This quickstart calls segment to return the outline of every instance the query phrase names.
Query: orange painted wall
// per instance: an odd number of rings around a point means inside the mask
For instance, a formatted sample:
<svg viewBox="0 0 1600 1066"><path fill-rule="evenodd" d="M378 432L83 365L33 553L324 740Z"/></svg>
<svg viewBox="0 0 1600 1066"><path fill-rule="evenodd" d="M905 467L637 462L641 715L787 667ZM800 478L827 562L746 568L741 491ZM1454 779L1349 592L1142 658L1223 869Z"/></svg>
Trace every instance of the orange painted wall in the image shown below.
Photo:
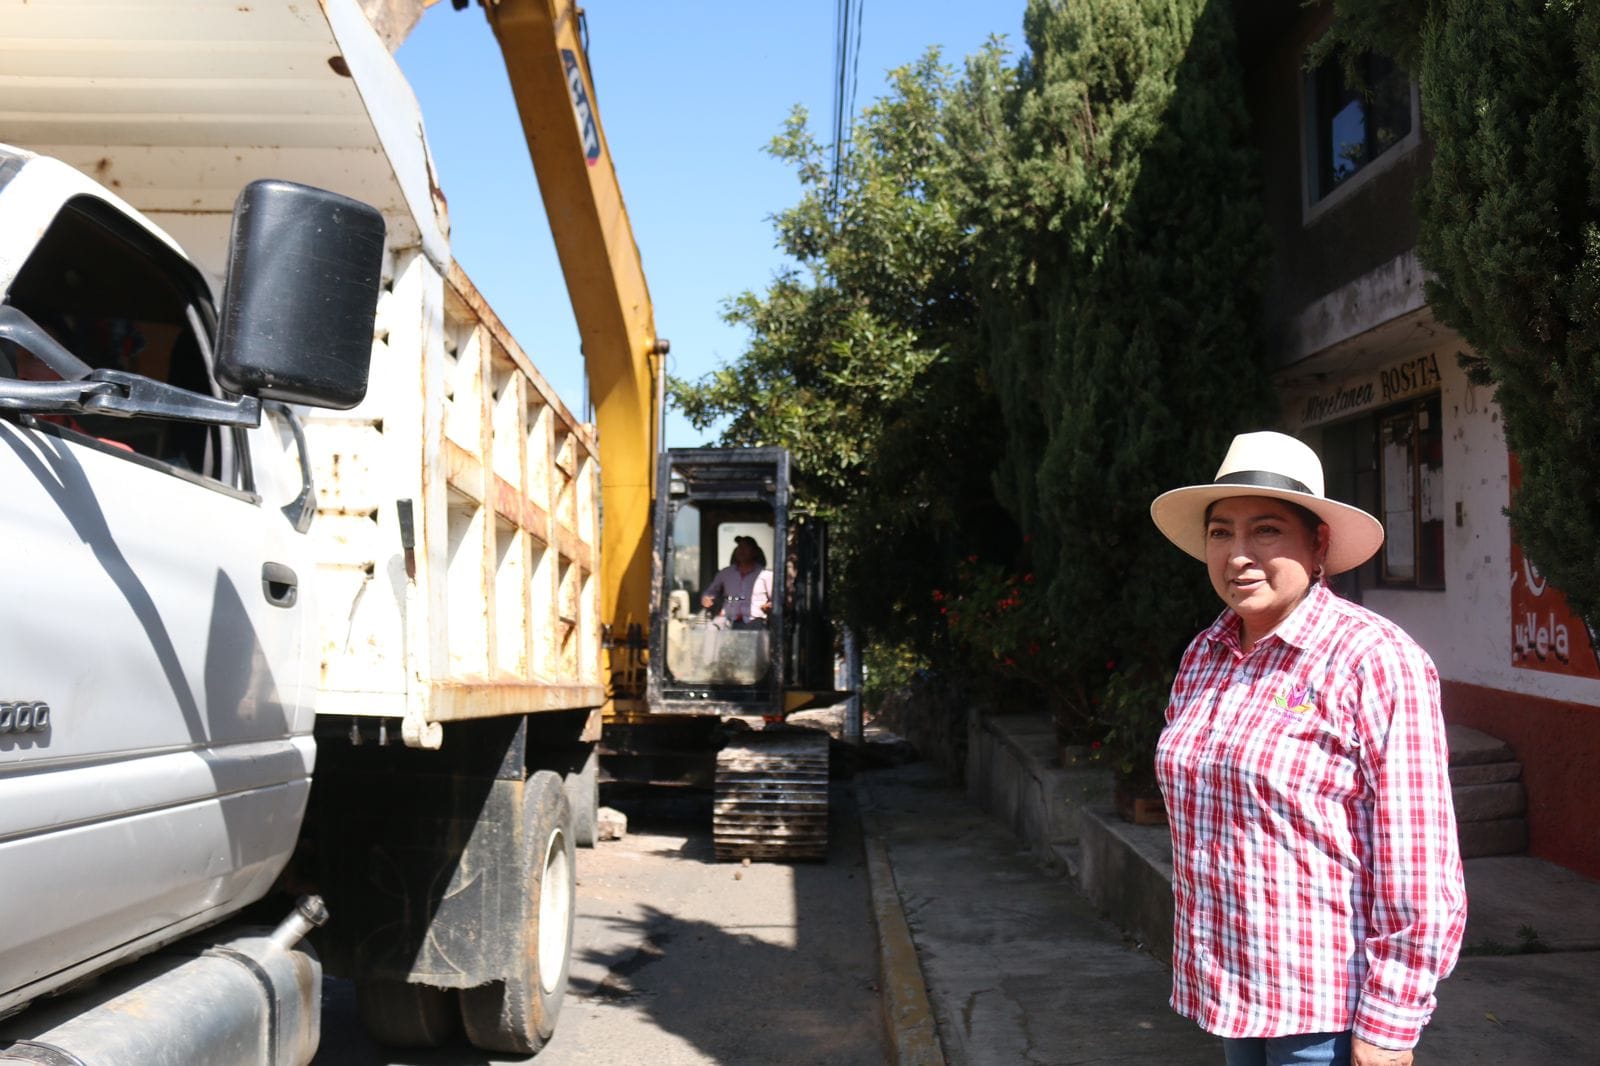
<svg viewBox="0 0 1600 1066"><path fill-rule="evenodd" d="M1564 702L1450 681L1441 681L1443 713L1448 722L1478 729L1507 743L1522 764L1528 805L1529 853L1600 880L1600 707Z"/></svg>

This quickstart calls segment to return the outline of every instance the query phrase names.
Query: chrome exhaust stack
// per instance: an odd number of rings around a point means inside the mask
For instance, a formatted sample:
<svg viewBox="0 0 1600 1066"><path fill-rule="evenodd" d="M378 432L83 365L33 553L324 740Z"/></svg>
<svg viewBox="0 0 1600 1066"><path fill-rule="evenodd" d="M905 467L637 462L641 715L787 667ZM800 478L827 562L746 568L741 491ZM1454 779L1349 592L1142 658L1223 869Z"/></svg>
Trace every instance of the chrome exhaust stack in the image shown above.
<svg viewBox="0 0 1600 1066"><path fill-rule="evenodd" d="M108 973L98 983L78 993L40 1002L0 1025L0 1063L31 1063L37 1066L241 1066L304 1066L314 1055L320 1040L321 966L313 951L301 942L310 929L327 921L327 911L320 897L302 897L293 913L270 932L237 928L180 943L128 967Z"/></svg>

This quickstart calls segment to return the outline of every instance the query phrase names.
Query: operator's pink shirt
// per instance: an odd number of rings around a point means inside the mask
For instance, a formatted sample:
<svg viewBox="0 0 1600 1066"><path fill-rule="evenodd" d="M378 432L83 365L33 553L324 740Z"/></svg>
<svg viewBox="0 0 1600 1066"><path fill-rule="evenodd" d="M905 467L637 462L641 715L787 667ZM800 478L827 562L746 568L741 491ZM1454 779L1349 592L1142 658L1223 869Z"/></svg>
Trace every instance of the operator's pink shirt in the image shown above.
<svg viewBox="0 0 1600 1066"><path fill-rule="evenodd" d="M720 592L726 596L721 615L730 621L761 620L767 617L766 605L772 600L772 570L756 568L741 576L737 566L730 565L719 572L702 593L703 596L715 596Z"/></svg>

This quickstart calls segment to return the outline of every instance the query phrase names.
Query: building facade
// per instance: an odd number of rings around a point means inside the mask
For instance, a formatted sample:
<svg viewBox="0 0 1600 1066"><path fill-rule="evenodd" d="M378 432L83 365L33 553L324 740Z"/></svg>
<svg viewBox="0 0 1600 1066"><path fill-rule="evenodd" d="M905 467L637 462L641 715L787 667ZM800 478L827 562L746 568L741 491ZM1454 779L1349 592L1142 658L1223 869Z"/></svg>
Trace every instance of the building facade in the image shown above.
<svg viewBox="0 0 1600 1066"><path fill-rule="evenodd" d="M1589 630L1519 551L1505 514L1517 475L1491 387L1474 384L1460 365L1469 345L1433 317L1425 297L1426 272L1418 260L1414 195L1433 158L1420 113L1421 90L1412 75L1376 56L1358 59L1364 90L1350 84L1339 61L1307 69L1306 48L1327 29L1328 5L1314 7L1242 0L1235 7L1274 262L1265 302L1266 331L1282 400L1279 427L1309 442L1322 456L1331 496L1363 507L1383 520L1387 540L1377 559L1337 581L1338 591L1397 621L1423 645L1439 667L1446 720L1483 731L1508 744L1523 765L1529 853L1598 878L1600 870L1600 663Z"/></svg>

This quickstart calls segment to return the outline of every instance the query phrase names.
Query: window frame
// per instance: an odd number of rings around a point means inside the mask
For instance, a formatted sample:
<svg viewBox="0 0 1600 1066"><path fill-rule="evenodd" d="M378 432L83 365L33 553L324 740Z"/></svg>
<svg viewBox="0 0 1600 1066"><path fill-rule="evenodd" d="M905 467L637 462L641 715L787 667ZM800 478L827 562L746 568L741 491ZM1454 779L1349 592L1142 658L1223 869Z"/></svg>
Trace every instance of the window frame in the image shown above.
<svg viewBox="0 0 1600 1066"><path fill-rule="evenodd" d="M68 213L98 234L94 239L122 245L126 255L139 261L149 271L159 276L185 310L184 321L172 323L195 338L197 364L204 375L206 392L219 399L225 395L215 382L214 365L218 315L212 292L197 269L176 250L102 198L81 192L62 200L39 240L23 260L2 300L10 304L35 255ZM205 431L215 435L214 473L192 469L171 461L107 445L88 433L23 413L17 419L34 430L68 439L121 459L186 480L203 487L259 503L243 430L236 427L209 425Z"/></svg>
<svg viewBox="0 0 1600 1066"><path fill-rule="evenodd" d="M1299 134L1300 138L1302 226L1309 226L1349 199L1354 193L1405 158L1420 145L1422 124L1419 81L1413 72L1406 71L1409 88L1410 130L1391 146L1369 161L1323 196L1316 196L1321 170L1317 116L1316 78L1325 65L1343 62L1338 55L1333 55L1317 68L1303 71L1298 81L1300 104Z"/></svg>
<svg viewBox="0 0 1600 1066"><path fill-rule="evenodd" d="M1410 501L1412 552L1410 577L1392 574L1389 569L1388 551L1390 531L1387 512L1379 516L1385 527L1386 541L1378 555L1377 580L1378 587L1439 591L1446 588L1445 546L1441 537L1431 568L1426 559L1429 545L1425 542L1424 499L1427 483L1424 469L1428 464L1422 443L1428 436L1438 441L1440 452L1435 483L1442 487L1443 469L1442 394L1435 392L1387 407L1372 414L1376 425L1377 465L1380 507L1387 498L1386 466L1382 457L1387 427L1409 417L1413 426L1409 457ZM1419 415L1426 415L1434 424L1425 427L1420 424ZM1444 518L1442 512L1433 519L1443 528Z"/></svg>
<svg viewBox="0 0 1600 1066"><path fill-rule="evenodd" d="M1393 542L1385 505L1385 475L1382 451L1384 426L1408 415L1415 421L1419 412L1426 412L1433 424L1421 431L1438 441L1439 460L1435 477L1442 493L1444 482L1444 439L1442 391L1432 391L1323 426L1320 453L1329 478L1329 497L1361 508L1376 516L1385 529L1385 542L1374 557L1351 571L1331 578L1330 583L1343 596L1359 603L1365 590L1438 592L1447 589L1447 537L1439 536L1436 560L1425 560L1425 537L1422 496L1424 489L1422 448L1414 446L1410 458L1411 496L1410 503L1413 576L1407 577L1390 573L1387 554ZM1440 500L1441 513L1434 519L1444 525L1444 500Z"/></svg>

